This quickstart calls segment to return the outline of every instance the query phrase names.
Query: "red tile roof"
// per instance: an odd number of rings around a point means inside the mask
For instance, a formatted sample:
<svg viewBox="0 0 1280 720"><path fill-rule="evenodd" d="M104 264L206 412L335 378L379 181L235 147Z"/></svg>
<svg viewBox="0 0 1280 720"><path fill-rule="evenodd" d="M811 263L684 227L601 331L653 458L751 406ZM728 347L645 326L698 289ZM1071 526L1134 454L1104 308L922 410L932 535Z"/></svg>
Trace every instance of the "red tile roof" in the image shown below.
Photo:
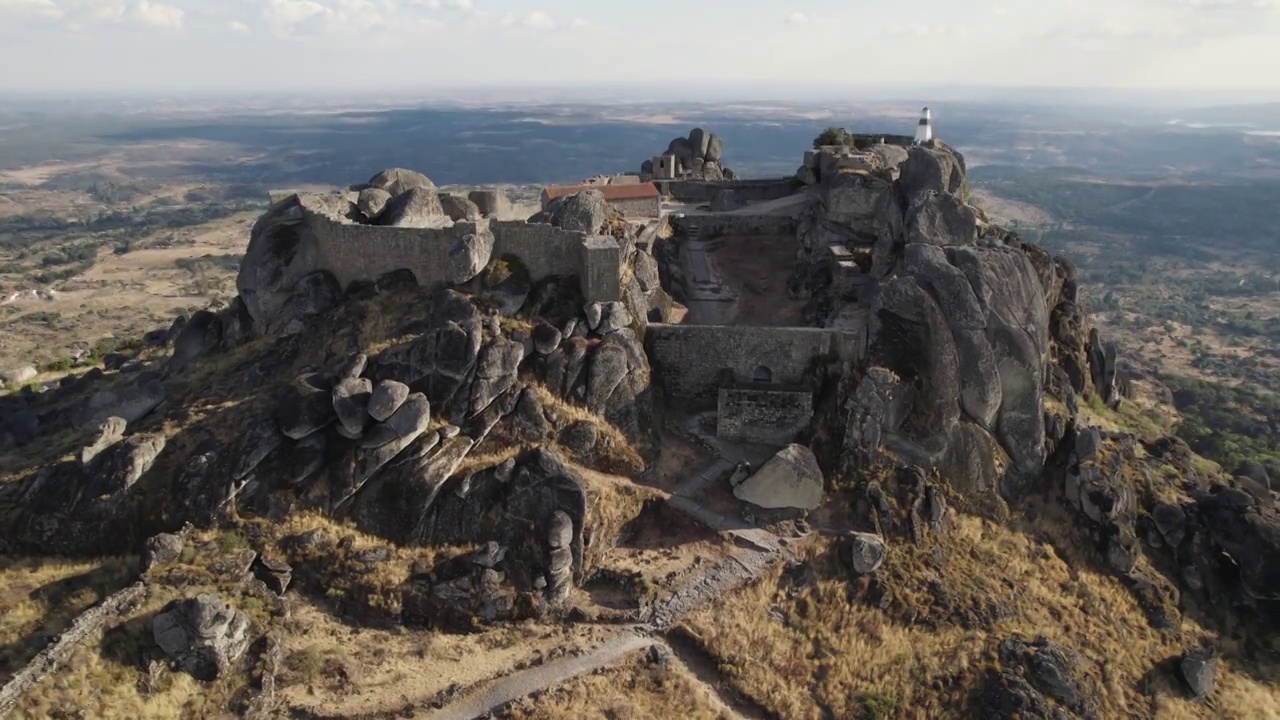
<svg viewBox="0 0 1280 720"><path fill-rule="evenodd" d="M640 199L655 198L660 196L660 192L652 182L636 184L612 185L589 185L545 186L544 192L548 200L569 196L587 190L597 190L601 192L605 200L609 202Z"/></svg>

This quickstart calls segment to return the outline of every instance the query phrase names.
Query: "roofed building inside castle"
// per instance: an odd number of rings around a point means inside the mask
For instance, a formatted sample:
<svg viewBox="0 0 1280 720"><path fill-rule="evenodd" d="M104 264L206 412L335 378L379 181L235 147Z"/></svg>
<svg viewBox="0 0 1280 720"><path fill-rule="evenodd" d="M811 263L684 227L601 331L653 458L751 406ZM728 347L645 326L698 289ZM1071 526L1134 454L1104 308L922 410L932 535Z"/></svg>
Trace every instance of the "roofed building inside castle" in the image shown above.
<svg viewBox="0 0 1280 720"><path fill-rule="evenodd" d="M661 194L656 186L651 182L640 183L599 185L589 184L546 186L541 195L541 206L544 212L552 201L588 190L598 190L606 201L629 219L649 219L661 217Z"/></svg>

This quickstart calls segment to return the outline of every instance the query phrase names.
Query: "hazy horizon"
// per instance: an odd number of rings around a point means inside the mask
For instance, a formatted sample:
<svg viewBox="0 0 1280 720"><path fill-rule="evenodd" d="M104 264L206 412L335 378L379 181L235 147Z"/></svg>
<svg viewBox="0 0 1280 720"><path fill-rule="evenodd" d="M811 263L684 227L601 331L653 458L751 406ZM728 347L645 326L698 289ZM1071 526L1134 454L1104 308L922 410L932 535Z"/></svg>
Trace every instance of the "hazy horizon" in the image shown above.
<svg viewBox="0 0 1280 720"><path fill-rule="evenodd" d="M1280 77L1266 69L1280 66L1280 0L1046 0L1031 6L996 0L919 0L908 15L860 1L802 0L781 7L761 0L744 0L730 9L662 0L639 3L593 3L575 0L229 0L215 3L193 0L0 0L0 62L14 70L0 76L0 95L168 95L433 93L530 87L652 89L658 99L719 98L739 87L762 99L845 91L914 93L911 88L981 89L985 92L1098 93L1156 98L1168 94L1243 102L1280 99Z"/></svg>

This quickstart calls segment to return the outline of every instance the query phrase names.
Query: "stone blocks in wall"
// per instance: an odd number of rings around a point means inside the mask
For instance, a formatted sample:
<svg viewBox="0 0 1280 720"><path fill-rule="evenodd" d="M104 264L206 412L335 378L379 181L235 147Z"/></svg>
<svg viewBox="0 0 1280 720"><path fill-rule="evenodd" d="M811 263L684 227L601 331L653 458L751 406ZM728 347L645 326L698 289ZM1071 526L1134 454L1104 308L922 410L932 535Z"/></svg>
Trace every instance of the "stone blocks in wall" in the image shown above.
<svg viewBox="0 0 1280 720"><path fill-rule="evenodd" d="M796 328L729 326L649 324L645 337L646 351L662 378L667 392L671 397L712 403L717 400L723 371L727 371L737 381L746 382L761 379L774 385L797 389L811 383L814 361L822 356L841 360L855 360L865 356L866 340L865 328L837 331L820 328Z"/></svg>
<svg viewBox="0 0 1280 720"><path fill-rule="evenodd" d="M621 299L622 250L617 240L610 236L593 236L585 239L581 246L581 258L580 265L583 270L580 278L584 297L587 303L616 301Z"/></svg>
<svg viewBox="0 0 1280 720"><path fill-rule="evenodd" d="M717 435L721 440L772 445L785 445L794 441L798 435L809 427L814 414L812 391L775 388L725 387L719 389Z"/></svg>

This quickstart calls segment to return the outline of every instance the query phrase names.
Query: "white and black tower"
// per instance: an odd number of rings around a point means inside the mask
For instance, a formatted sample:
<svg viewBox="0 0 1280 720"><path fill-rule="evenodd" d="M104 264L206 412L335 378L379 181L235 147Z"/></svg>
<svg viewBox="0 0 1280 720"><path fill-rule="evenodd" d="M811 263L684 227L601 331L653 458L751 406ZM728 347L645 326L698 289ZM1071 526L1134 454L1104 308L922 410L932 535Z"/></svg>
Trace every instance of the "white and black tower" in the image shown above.
<svg viewBox="0 0 1280 720"><path fill-rule="evenodd" d="M922 114L917 126L914 140L916 144L926 143L933 139L933 133L930 109L927 106L922 109Z"/></svg>

